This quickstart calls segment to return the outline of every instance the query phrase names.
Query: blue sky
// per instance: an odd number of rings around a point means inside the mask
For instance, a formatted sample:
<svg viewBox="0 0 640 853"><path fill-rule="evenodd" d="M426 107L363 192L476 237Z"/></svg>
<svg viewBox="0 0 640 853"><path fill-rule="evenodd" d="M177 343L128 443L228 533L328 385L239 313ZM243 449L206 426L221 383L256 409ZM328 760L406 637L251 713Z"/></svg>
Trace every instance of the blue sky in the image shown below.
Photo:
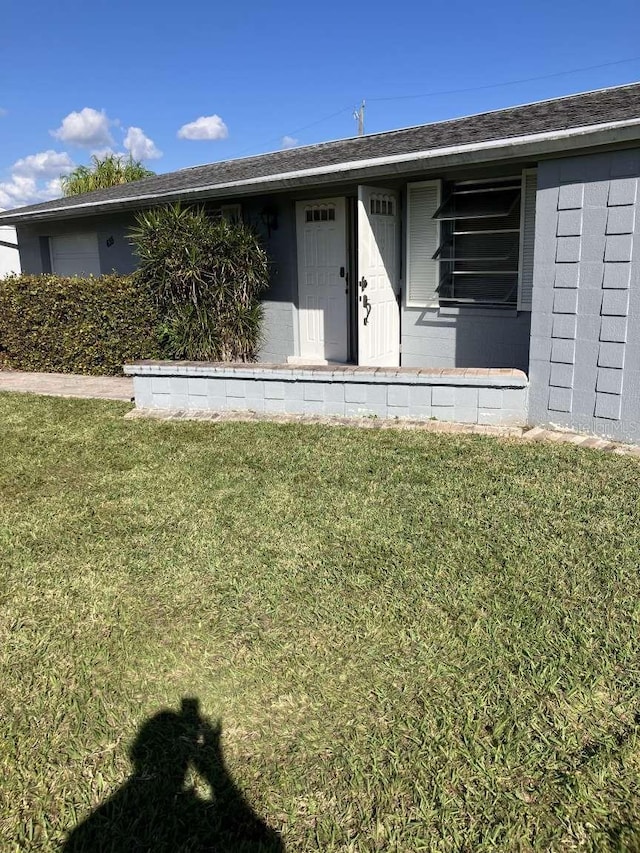
<svg viewBox="0 0 640 853"><path fill-rule="evenodd" d="M296 145L355 135L353 108L366 99L366 132L376 132L640 79L640 3L636 0L601 2L560 0L429 3L413 1L394 3L325 0L321 3L187 0L169 4L156 0L112 0L107 4L62 0L30 3L14 1L4 5L0 42L0 207L12 207L59 195L58 176L75 164L86 163L93 151L132 151L158 172ZM429 97L405 97L441 92Z"/></svg>

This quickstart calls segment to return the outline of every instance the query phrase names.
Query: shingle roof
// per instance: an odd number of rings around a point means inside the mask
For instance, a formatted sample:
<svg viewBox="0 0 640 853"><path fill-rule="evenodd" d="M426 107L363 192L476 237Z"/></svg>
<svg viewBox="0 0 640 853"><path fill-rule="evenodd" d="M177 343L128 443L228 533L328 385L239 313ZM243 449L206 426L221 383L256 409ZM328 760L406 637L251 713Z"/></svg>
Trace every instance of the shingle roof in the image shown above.
<svg viewBox="0 0 640 853"><path fill-rule="evenodd" d="M256 156L210 164L158 175L123 185L78 196L37 204L0 214L0 220L9 221L13 215L28 218L54 212L58 219L72 214L73 207L83 207L75 214L96 212L106 202L110 208L118 202L130 207L139 196L144 196L147 204L154 196L179 198L180 194L206 188L214 195L216 186L237 182L251 182L285 174L292 176L312 169L327 168L364 161L483 143L503 142L513 138L640 119L640 82L628 85L606 89L397 130L323 143Z"/></svg>

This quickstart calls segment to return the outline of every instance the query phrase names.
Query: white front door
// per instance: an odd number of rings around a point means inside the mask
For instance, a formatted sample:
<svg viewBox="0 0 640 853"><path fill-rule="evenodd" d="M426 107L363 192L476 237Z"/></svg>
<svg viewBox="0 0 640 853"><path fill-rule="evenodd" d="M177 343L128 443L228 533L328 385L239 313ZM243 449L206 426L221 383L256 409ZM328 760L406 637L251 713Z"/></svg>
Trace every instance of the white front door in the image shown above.
<svg viewBox="0 0 640 853"><path fill-rule="evenodd" d="M399 195L394 191L363 186L359 186L358 194L358 365L399 366L400 350L400 308L398 303L399 285L400 239Z"/></svg>
<svg viewBox="0 0 640 853"><path fill-rule="evenodd" d="M348 355L348 302L346 272L347 259L345 202L344 197L297 203L298 291L298 308L301 358L309 363L346 362Z"/></svg>

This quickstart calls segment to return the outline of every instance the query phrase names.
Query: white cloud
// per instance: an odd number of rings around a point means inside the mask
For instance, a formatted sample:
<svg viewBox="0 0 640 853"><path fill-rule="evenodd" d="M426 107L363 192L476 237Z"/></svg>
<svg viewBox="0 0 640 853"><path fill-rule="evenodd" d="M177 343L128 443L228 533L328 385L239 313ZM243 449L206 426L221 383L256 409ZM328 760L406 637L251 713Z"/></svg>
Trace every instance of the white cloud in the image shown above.
<svg viewBox="0 0 640 853"><path fill-rule="evenodd" d="M162 152L158 149L153 141L145 135L141 128L132 126L128 128L124 141L124 146L129 152L133 159L141 161L152 159L156 159L162 156Z"/></svg>
<svg viewBox="0 0 640 853"><path fill-rule="evenodd" d="M220 116L215 114L210 116L201 116L196 120L182 126L178 131L177 137L190 140L219 140L228 138L228 128Z"/></svg>
<svg viewBox="0 0 640 853"><path fill-rule="evenodd" d="M8 113L9 112L5 109L1 107L0 108L0 118L6 116Z"/></svg>
<svg viewBox="0 0 640 853"><path fill-rule="evenodd" d="M35 179L17 175L13 175L9 181L5 182L0 182L0 206L4 208L9 209L38 202L54 197L39 188Z"/></svg>
<svg viewBox="0 0 640 853"><path fill-rule="evenodd" d="M67 153L48 150L19 159L12 167L9 181L0 182L0 206L9 209L48 200L62 195L60 180L61 174L68 174L76 166Z"/></svg>
<svg viewBox="0 0 640 853"><path fill-rule="evenodd" d="M281 144L281 149L288 149L293 148L297 146L299 140L291 136L286 135L282 137Z"/></svg>
<svg viewBox="0 0 640 853"><path fill-rule="evenodd" d="M63 119L60 127L56 130L50 132L52 136L66 143L88 148L113 145L113 139L110 132L110 127L118 122L111 121L104 111L98 111L88 106L77 112L71 112Z"/></svg>
<svg viewBox="0 0 640 853"><path fill-rule="evenodd" d="M35 154L22 158L15 162L11 170L14 175L19 175L27 177L34 177L59 176L64 173L67 174L76 166L66 152L59 152L49 149L49 150Z"/></svg>
<svg viewBox="0 0 640 853"><path fill-rule="evenodd" d="M63 193L62 188L62 181L60 176L48 181L44 191L46 195L50 198L57 198L62 197Z"/></svg>

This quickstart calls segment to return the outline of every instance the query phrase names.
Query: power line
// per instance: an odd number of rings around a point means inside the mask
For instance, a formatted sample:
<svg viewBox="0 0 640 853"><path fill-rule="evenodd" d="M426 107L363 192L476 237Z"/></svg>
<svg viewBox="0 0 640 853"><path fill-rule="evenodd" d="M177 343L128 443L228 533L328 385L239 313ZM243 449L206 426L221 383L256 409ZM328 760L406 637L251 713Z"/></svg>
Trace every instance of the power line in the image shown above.
<svg viewBox="0 0 640 853"><path fill-rule="evenodd" d="M367 98L367 100L376 102L415 99L465 93L497 88L542 80L588 71L619 65L640 60L640 56L595 65L526 78L498 83L448 90L434 91L422 94L404 95L373 98Z"/></svg>
<svg viewBox="0 0 640 853"><path fill-rule="evenodd" d="M293 138L295 134L300 133L310 128L336 117L348 111L351 112L354 108L350 106L341 109L329 115L323 117L306 125L290 131L286 134L271 138L259 146L250 146L252 147L244 150L246 151L259 147L263 147L277 141L281 140L286 136Z"/></svg>
<svg viewBox="0 0 640 853"><path fill-rule="evenodd" d="M349 106L342 109L330 115L324 117L302 127L296 129L292 131L289 135L293 136L295 133L299 133L305 130L314 126L344 113L348 111L352 111L353 107Z"/></svg>
<svg viewBox="0 0 640 853"><path fill-rule="evenodd" d="M368 101L383 102L425 98L481 91L560 77L572 74L616 66L640 60L640 55L629 58L542 75L497 83L455 89L434 91L421 94L402 95L373 98L367 98ZM295 135L347 112L352 112L353 108L348 106L280 136L274 137L258 146L253 146L244 150L241 154L258 147L262 147L281 140L286 136L294 137Z"/></svg>

